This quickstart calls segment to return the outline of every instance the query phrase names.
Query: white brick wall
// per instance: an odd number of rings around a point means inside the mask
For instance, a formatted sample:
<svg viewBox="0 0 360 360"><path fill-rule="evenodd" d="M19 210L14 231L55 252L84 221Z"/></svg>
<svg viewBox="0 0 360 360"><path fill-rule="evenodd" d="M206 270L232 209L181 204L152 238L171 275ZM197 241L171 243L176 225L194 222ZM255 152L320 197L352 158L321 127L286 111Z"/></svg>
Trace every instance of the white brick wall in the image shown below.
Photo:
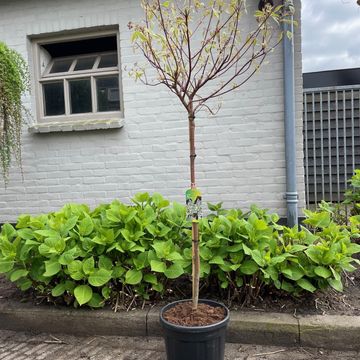
<svg viewBox="0 0 360 360"><path fill-rule="evenodd" d="M186 115L176 99L169 95L165 88L149 88L130 79L124 70L122 83L125 115L123 128L116 130L87 131L66 133L30 134L25 130L23 136L23 161L24 181L15 167L11 173L11 180L7 189L0 187L0 222L14 221L21 212L34 214L56 210L67 202L84 202L92 206L118 198L125 200L140 191L158 191L172 200L183 201L185 191L189 186L187 127ZM283 105L282 48L278 47L271 56L269 64L243 88L223 99L222 108L218 114L210 118L205 114L199 116L197 124L197 185L202 190L204 200L212 202L224 201L226 207L247 208L252 202L285 215L285 171ZM60 1L44 0L20 0L0 1L0 38L29 59L27 35L32 35L88 27L119 24L120 28L122 67L130 68L139 57L133 53L129 39L128 22L136 20L140 13L138 1L130 0L64 0ZM298 188L300 196L300 208L304 203L303 160L302 145L302 95L300 28L296 28L295 38L296 52L296 90L298 149ZM30 97L24 100L30 106Z"/></svg>

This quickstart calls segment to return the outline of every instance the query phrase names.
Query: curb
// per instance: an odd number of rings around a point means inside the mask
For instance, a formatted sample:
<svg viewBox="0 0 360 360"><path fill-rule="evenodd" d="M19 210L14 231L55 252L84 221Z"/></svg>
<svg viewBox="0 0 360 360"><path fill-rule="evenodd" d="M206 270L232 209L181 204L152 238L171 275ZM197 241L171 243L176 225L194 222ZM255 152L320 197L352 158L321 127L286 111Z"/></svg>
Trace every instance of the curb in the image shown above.
<svg viewBox="0 0 360 360"><path fill-rule="evenodd" d="M232 311L226 339L227 342L236 343L243 343L284 346L298 346L324 348L335 350L360 350L360 316L316 315L295 317L289 314L257 312ZM53 333L63 333L73 335L133 336L161 336L162 332L159 321L159 308L153 308L149 310L136 310L128 312L123 311L115 313L110 310L96 310L57 308L48 306L37 306L9 301L0 302L0 329L5 330Z"/></svg>

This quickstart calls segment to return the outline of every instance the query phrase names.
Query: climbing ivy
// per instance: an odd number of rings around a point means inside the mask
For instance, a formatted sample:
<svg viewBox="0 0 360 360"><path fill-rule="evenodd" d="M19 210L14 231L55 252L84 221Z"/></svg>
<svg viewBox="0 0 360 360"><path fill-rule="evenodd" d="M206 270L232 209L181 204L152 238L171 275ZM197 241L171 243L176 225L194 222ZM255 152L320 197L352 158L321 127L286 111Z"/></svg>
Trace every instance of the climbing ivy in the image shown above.
<svg viewBox="0 0 360 360"><path fill-rule="evenodd" d="M27 65L19 53L14 50L9 48L5 43L0 42L0 160L1 174L6 184L8 180L10 164L13 158L21 168L21 132L24 116L27 112L22 104L21 97L29 88L29 78Z"/></svg>

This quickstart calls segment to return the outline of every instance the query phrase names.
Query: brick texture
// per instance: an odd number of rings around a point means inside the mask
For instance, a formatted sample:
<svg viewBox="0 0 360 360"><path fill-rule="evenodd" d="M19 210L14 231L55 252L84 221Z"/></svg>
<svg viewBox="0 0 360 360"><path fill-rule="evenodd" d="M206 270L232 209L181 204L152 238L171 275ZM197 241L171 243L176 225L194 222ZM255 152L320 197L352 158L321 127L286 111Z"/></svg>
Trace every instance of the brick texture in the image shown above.
<svg viewBox="0 0 360 360"><path fill-rule="evenodd" d="M0 38L30 61L28 36L69 30L119 24L121 43L122 80L124 109L124 127L120 129L81 131L66 133L31 134L24 128L23 141L23 178L16 167L11 172L11 180L7 189L0 187L0 222L15 221L20 213L36 214L56 210L67 202L83 202L92 206L118 198L126 201L138 191L160 192L171 200L184 201L184 190L189 187L188 147L186 114L175 98L164 87L149 88L128 77L127 70L137 61L142 61L141 57L133 52L127 27L129 21L136 21L142 13L136 0L109 0L105 2L94 0L65 0L56 2L49 0L14 0L10 2L0 2ZM286 204L283 198L285 190L285 161L284 146L282 49L280 45L269 58L269 63L245 86L222 99L222 109L214 117L200 112L197 122L197 182L204 195L203 200L213 202L224 201L224 206L245 208L254 203L285 215ZM295 38L296 78L297 160L298 189L300 196L300 209L304 204L303 158L302 143L302 92L300 27L296 27ZM24 98L26 106L33 111L34 99L34 95ZM297 13L300 14L300 1L296 0Z"/></svg>

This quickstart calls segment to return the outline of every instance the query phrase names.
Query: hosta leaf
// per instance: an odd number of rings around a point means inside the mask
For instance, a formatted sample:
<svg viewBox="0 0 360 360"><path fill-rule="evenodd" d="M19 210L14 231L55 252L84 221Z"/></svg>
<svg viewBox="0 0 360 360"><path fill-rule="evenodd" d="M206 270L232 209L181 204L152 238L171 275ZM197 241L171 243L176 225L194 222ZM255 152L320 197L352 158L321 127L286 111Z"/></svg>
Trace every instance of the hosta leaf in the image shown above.
<svg viewBox="0 0 360 360"><path fill-rule="evenodd" d="M12 269L14 265L14 261L12 260L10 260L0 259L0 273L6 273L12 270Z"/></svg>
<svg viewBox="0 0 360 360"><path fill-rule="evenodd" d="M126 271L125 268L124 268L120 266L115 266L112 271L112 278L117 279L121 278L125 272Z"/></svg>
<svg viewBox="0 0 360 360"><path fill-rule="evenodd" d="M82 262L79 260L74 260L67 266L70 276L75 280L79 280L83 279L84 275L82 271Z"/></svg>
<svg viewBox="0 0 360 360"><path fill-rule="evenodd" d="M61 264L59 263L57 258L46 261L45 262L45 272L43 275L46 277L51 277L58 273L61 269Z"/></svg>
<svg viewBox="0 0 360 360"><path fill-rule="evenodd" d="M253 250L251 253L252 258L259 266L263 266L265 265L265 261L262 256L259 250Z"/></svg>
<svg viewBox="0 0 360 360"><path fill-rule="evenodd" d="M308 257L314 262L318 264L321 263L321 255L320 250L313 246L310 246L305 252Z"/></svg>
<svg viewBox="0 0 360 360"><path fill-rule="evenodd" d="M294 281L298 281L300 279L304 276L304 271L297 266L295 265L291 266L291 265L286 268L282 269L282 273L288 278Z"/></svg>
<svg viewBox="0 0 360 360"><path fill-rule="evenodd" d="M33 284L32 285L32 281L28 278L22 278L17 281L17 285L20 289L21 291L25 291L31 288Z"/></svg>
<svg viewBox="0 0 360 360"><path fill-rule="evenodd" d="M214 264L223 265L224 263L224 262L223 258L219 256L216 256L212 258L209 262L209 264Z"/></svg>
<svg viewBox="0 0 360 360"><path fill-rule="evenodd" d="M25 240L29 240L34 239L34 234L33 230L32 230L28 228L23 228L25 229L20 229L17 231L18 235L21 238Z"/></svg>
<svg viewBox="0 0 360 360"><path fill-rule="evenodd" d="M296 283L302 288L310 292L314 292L316 289L307 279L303 278L300 278Z"/></svg>
<svg viewBox="0 0 360 360"><path fill-rule="evenodd" d="M105 301L103 297L99 294L94 292L90 300L87 304L89 306L93 308L99 308L104 306Z"/></svg>
<svg viewBox="0 0 360 360"><path fill-rule="evenodd" d="M162 292L164 288L162 283L156 283L158 284L153 284L152 289L156 291L161 293Z"/></svg>
<svg viewBox="0 0 360 360"><path fill-rule="evenodd" d="M152 274L145 274L144 277L144 281L145 281L151 284L156 284L158 283L156 275Z"/></svg>
<svg viewBox="0 0 360 360"><path fill-rule="evenodd" d="M38 230L34 233L40 235L46 238L52 238L57 239L61 238L60 234L57 231L53 230Z"/></svg>
<svg viewBox="0 0 360 360"><path fill-rule="evenodd" d="M257 264L252 260L246 260L241 264L240 269L243 274L250 275L254 274L259 268Z"/></svg>
<svg viewBox="0 0 360 360"><path fill-rule="evenodd" d="M183 258L180 253L176 252L173 252L169 254L166 258L166 260L173 261L179 260L183 260Z"/></svg>
<svg viewBox="0 0 360 360"><path fill-rule="evenodd" d="M143 276L141 271L140 270L130 269L132 270L128 270L125 275L125 281L127 284L134 285L139 284L141 281Z"/></svg>
<svg viewBox="0 0 360 360"><path fill-rule="evenodd" d="M111 294L111 289L108 287L103 287L101 290L102 295L105 299L109 299Z"/></svg>
<svg viewBox="0 0 360 360"><path fill-rule="evenodd" d="M89 276L88 281L90 285L95 286L97 287L102 286L108 282L112 277L112 271L111 271L104 269L98 269L100 270L96 270Z"/></svg>
<svg viewBox="0 0 360 360"><path fill-rule="evenodd" d="M281 289L286 291L290 293L294 292L294 286L291 284L285 281L282 281L281 288Z"/></svg>
<svg viewBox="0 0 360 360"><path fill-rule="evenodd" d="M11 273L10 277L10 281L14 282L23 277L27 276L29 272L27 270L23 269L18 269Z"/></svg>
<svg viewBox="0 0 360 360"><path fill-rule="evenodd" d="M93 257L90 257L83 261L82 266L83 272L87 275L91 274L94 270L95 262Z"/></svg>
<svg viewBox="0 0 360 360"><path fill-rule="evenodd" d="M166 264L163 262L156 260L151 260L150 264L151 266L151 270L155 272L157 272L164 273L166 269Z"/></svg>
<svg viewBox="0 0 360 360"><path fill-rule="evenodd" d="M60 255L58 262L62 265L68 265L74 260L74 256L72 252L68 251Z"/></svg>
<svg viewBox="0 0 360 360"><path fill-rule="evenodd" d="M337 279L331 278L329 279L327 279L327 280L331 287L332 287L337 291L342 292L343 290L343 285L341 279Z"/></svg>
<svg viewBox="0 0 360 360"><path fill-rule="evenodd" d="M86 217L79 222L78 227L80 235L85 236L89 235L93 230L94 229L94 225L92 220L87 214Z"/></svg>
<svg viewBox="0 0 360 360"><path fill-rule="evenodd" d="M99 261L98 264L99 268L102 268L108 270L112 270L113 266L112 261L109 257L102 255L99 257Z"/></svg>
<svg viewBox="0 0 360 360"><path fill-rule="evenodd" d="M93 293L93 292L90 286L86 285L78 285L74 290L74 295L76 299L80 306L81 306L84 304L85 304L91 300Z"/></svg>
<svg viewBox="0 0 360 360"><path fill-rule="evenodd" d="M63 294L66 290L66 287L64 283L61 283L57 285L52 289L51 293L53 297L57 297L63 295Z"/></svg>
<svg viewBox="0 0 360 360"><path fill-rule="evenodd" d="M317 266L314 270L315 274L321 277L326 279L332 276L332 272L327 268L323 266Z"/></svg>
<svg viewBox="0 0 360 360"><path fill-rule="evenodd" d="M167 268L164 272L164 274L167 278L172 279L178 278L180 276L184 273L184 271L181 265L177 263L174 263L174 264Z"/></svg>

